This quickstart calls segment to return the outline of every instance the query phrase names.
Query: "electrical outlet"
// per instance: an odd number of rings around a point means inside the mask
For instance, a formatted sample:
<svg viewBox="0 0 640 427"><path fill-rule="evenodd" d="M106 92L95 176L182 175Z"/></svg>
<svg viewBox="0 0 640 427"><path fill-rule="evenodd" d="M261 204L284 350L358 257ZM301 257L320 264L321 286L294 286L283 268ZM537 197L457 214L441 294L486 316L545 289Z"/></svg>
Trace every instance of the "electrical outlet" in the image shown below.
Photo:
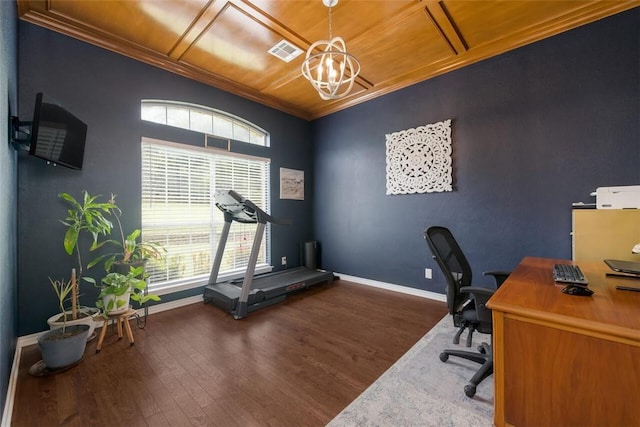
<svg viewBox="0 0 640 427"><path fill-rule="evenodd" d="M286 256L283 256L281 259L281 264L283 265L287 265L287 260Z"/></svg>
<svg viewBox="0 0 640 427"><path fill-rule="evenodd" d="M429 268L425 268L425 278L428 279L432 279L432 270Z"/></svg>

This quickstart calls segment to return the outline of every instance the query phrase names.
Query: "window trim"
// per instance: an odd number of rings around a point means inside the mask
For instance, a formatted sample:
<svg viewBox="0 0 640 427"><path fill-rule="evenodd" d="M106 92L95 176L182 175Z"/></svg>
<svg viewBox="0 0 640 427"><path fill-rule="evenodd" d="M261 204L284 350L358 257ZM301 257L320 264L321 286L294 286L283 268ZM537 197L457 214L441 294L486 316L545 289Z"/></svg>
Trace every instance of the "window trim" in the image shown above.
<svg viewBox="0 0 640 427"><path fill-rule="evenodd" d="M187 149L210 154L212 153L226 156L239 158L248 160L261 161L271 165L271 158L252 155L230 151L212 146L199 146L181 143L143 136L141 139L141 143L145 142L158 145L163 145L169 147L180 149ZM208 134L205 134L205 139L206 137Z"/></svg>
<svg viewBox="0 0 640 427"><path fill-rule="evenodd" d="M154 287L149 287L150 291L159 296L163 295L172 294L178 292L206 286L209 284L209 273L205 276L199 276L186 279L178 280L170 284L158 285ZM242 278L246 275L246 269L241 270L236 270L219 275L216 283L225 282ZM273 265L265 265L256 267L254 275L269 273L273 271Z"/></svg>
<svg viewBox="0 0 640 427"><path fill-rule="evenodd" d="M210 146L206 147L181 143L142 136L140 142L140 148L145 143L159 145L184 150L189 150L208 154L212 154L248 160L264 162L266 167L270 169L271 162L270 158L229 151L215 147ZM209 284L209 273L205 275L200 275L182 279L178 279L160 284L149 284L149 290L158 295L164 295L192 289L205 286ZM271 240L269 239L266 249L266 264L257 266L254 274L262 274L272 272L274 267L271 258ZM244 269L236 269L219 274L216 283L232 280L244 277L246 273L246 268ZM270 198L270 182L265 183ZM211 253L212 259L215 257L215 251ZM265 235L271 234L267 228ZM270 227L269 223L266 227Z"/></svg>

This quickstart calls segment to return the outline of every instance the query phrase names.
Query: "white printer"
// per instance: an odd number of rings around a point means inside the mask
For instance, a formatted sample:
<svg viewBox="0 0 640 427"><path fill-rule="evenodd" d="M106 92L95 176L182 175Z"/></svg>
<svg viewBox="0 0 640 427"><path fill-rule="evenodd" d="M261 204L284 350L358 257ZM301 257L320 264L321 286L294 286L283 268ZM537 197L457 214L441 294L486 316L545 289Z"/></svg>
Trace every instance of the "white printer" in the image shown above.
<svg viewBox="0 0 640 427"><path fill-rule="evenodd" d="M595 193L596 197L596 205L597 209L640 209L640 185L636 185L634 186L600 187L597 188Z"/></svg>

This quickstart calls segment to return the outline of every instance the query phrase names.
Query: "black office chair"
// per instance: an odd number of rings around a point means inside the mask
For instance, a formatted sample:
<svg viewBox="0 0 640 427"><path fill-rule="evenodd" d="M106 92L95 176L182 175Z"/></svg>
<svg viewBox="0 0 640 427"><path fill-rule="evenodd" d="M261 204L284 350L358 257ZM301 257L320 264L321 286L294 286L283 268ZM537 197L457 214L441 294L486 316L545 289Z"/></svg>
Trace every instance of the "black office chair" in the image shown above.
<svg viewBox="0 0 640 427"><path fill-rule="evenodd" d="M492 318L490 309L486 308L486 303L493 293L508 277L509 273L501 271L487 272L483 274L493 276L496 284L496 289L472 286L472 271L467 260L452 234L446 227L434 226L427 229L424 234L433 256L443 273L447 282L446 294L449 312L453 317L454 325L459 328L453 340L454 344L458 344L461 335L465 329L469 329L467 337L466 346L471 347L472 335L474 331L487 334L492 334ZM475 395L477 385L493 373L493 360L491 344L483 343L478 348L478 353L467 351L447 349L440 354L441 361L446 362L451 355L476 362L482 365L469 382L464 388L465 393L469 398Z"/></svg>

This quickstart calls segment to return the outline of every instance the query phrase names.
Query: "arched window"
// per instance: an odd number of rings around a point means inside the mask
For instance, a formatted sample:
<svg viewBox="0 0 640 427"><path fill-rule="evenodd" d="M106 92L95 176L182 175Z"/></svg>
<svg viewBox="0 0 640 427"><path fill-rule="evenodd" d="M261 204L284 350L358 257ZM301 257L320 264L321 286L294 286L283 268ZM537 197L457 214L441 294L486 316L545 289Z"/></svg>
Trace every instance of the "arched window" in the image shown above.
<svg viewBox="0 0 640 427"><path fill-rule="evenodd" d="M269 146L268 133L257 126L243 119L222 111L203 106L172 101L148 100L143 100L141 107L141 119L147 121L187 129L222 138L249 143L262 146Z"/></svg>
<svg viewBox="0 0 640 427"><path fill-rule="evenodd" d="M263 210L269 212L269 189L270 159L184 144L143 137L141 143L142 162L141 167L142 179L141 188L142 238L146 241L158 242L164 245L166 253L162 261L151 260L147 266L150 290L160 294L203 285L207 283L224 219L223 215L215 205L214 193L219 190L234 190L251 200ZM268 133L244 120L217 110L195 105L165 101L141 101L141 116L143 120L184 128L228 139L263 145L268 144ZM247 267L249 250L256 230L256 224L234 224L229 236L219 277L223 279L242 276ZM270 227L267 227L260 251L256 272L270 271Z"/></svg>

